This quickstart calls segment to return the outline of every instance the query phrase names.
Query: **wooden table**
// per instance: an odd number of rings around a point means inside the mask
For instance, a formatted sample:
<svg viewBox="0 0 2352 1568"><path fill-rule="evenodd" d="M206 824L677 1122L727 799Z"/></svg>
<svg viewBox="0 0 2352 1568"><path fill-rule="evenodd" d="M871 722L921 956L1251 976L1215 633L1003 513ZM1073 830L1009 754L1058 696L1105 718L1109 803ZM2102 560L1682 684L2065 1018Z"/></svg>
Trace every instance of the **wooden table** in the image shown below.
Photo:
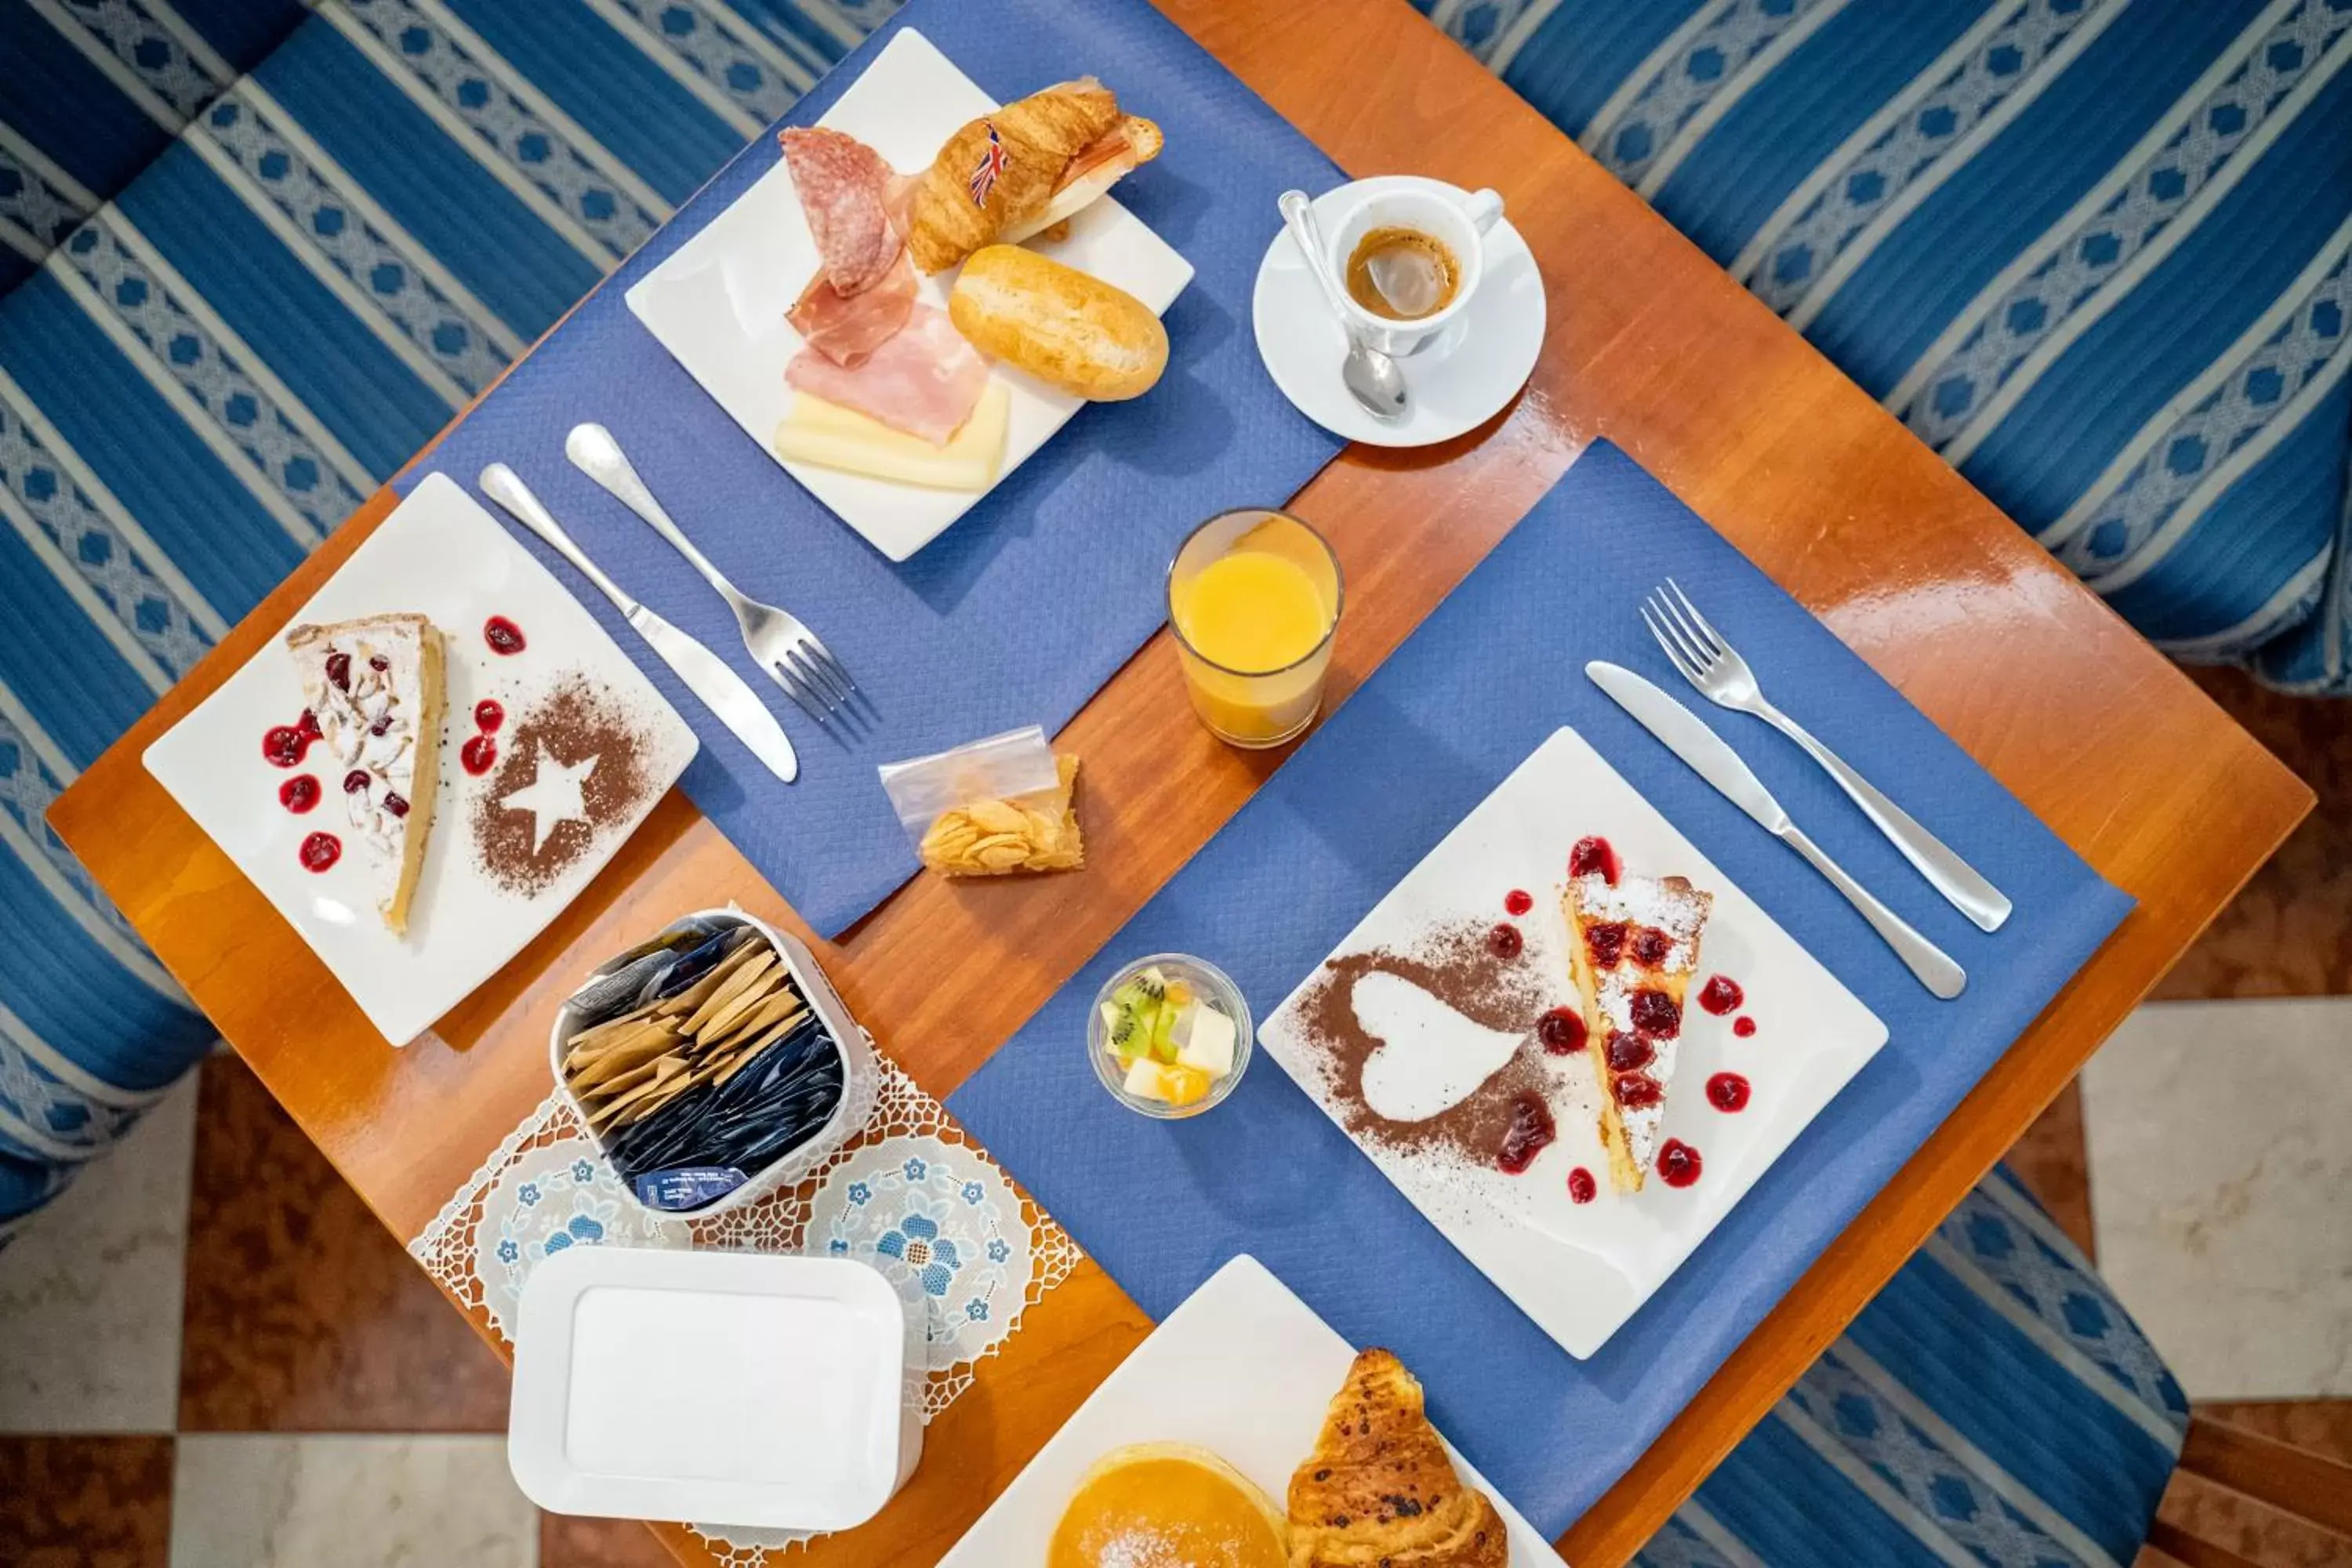
<svg viewBox="0 0 2352 1568"><path fill-rule="evenodd" d="M1802 601L2111 880L2137 898L2139 909L1635 1467L1561 1541L1578 1568L1622 1563L1796 1378L2043 1107L2311 805L2308 791L1994 508L1716 266L1400 0L1159 0L1159 5L1354 174L1408 170L1501 190L1545 271L1551 326L1534 380L1512 410L1472 437L1412 454L1352 448L1292 503L1335 542L1351 589L1334 674L1339 697L1388 653L1597 437L1616 441ZM391 1052L305 946L142 770L142 749L262 646L388 511L388 492L364 507L53 806L51 822L239 1052L397 1237L411 1237L548 1090L544 1035L556 1001L587 967L678 912L730 900L803 931L761 879L681 796L670 796L577 904L422 1041ZM1117 674L1061 737L1086 759L1089 870L1072 878L977 887L920 879L820 954L841 993L890 1053L936 1095L954 1089L1219 827L1280 759L1225 750L1191 724L1164 632ZM1091 1263L1032 1312L975 1389L940 1417L911 1491L873 1524L824 1543L820 1563L930 1562L1150 1325Z"/></svg>

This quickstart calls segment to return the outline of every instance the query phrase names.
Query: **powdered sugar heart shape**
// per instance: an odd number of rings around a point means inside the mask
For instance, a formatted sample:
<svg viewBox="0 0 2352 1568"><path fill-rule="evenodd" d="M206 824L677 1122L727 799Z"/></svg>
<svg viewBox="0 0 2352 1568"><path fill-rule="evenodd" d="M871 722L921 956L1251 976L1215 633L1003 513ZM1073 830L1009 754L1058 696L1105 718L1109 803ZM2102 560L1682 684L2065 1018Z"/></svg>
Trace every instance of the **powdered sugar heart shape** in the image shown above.
<svg viewBox="0 0 2352 1568"><path fill-rule="evenodd" d="M1377 970L1357 979L1350 1001L1360 1026L1381 1044L1362 1067L1361 1084L1365 1103L1378 1115L1393 1121L1420 1122L1439 1116L1463 1101L1511 1059L1526 1037L1486 1027L1410 980Z"/></svg>

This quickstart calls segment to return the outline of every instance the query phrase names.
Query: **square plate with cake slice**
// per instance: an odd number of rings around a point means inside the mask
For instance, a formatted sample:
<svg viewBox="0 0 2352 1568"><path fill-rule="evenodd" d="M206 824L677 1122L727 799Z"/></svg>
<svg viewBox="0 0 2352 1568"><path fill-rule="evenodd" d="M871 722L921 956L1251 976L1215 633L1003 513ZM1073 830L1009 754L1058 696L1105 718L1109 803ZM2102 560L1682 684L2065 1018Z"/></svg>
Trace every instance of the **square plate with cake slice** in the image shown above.
<svg viewBox="0 0 2352 1568"><path fill-rule="evenodd" d="M1258 1041L1463 1254L1571 1355L1591 1356L1665 1280L1886 1040L1885 1026L1571 730L1561 728L1538 747L1381 900L1259 1029Z"/></svg>
<svg viewBox="0 0 2352 1568"><path fill-rule="evenodd" d="M1076 1492L1105 1471L1105 1457L1140 1461L1126 1498L1153 1492L1172 1499L1181 1494L1140 1467L1173 1455L1213 1455L1280 1514L1286 1512L1293 1475L1313 1456L1322 1486L1342 1495L1357 1488L1347 1458L1331 1454L1327 1421L1343 1387L1355 1398L1357 1351L1260 1262L1246 1255L1232 1258L1178 1307L1105 1379L941 1561L938 1568L998 1568L1006 1564L1160 1563L1174 1557L1146 1552L1144 1542L1103 1541L1114 1530L1096 1529L1091 1552L1066 1538L1055 1555L1047 1552ZM1463 1483L1484 1493L1503 1531L1506 1553L1453 1552L1431 1561L1493 1563L1513 1568L1561 1568L1552 1545L1441 1434L1434 1434L1452 1477L1432 1477L1439 1456L1426 1455L1421 1482ZM1403 1535L1424 1518L1382 1520L1376 1513L1353 1541L1335 1544L1325 1560L1377 1562L1387 1544L1378 1533L1385 1524ZM1383 1458L1412 1451L1411 1426L1430 1435L1416 1412L1377 1412ZM1128 1533L1165 1537L1181 1527L1175 1520L1132 1521ZM1417 1484L1391 1474L1380 1479L1378 1490ZM1252 1561L1244 1551L1229 1551L1200 1561ZM1400 1539L1396 1560L1410 1561Z"/></svg>
<svg viewBox="0 0 2352 1568"><path fill-rule="evenodd" d="M404 500L270 643L144 752L144 765L312 948L387 1041L403 1044L433 1024L537 934L591 879L684 770L698 748L692 731L583 606L454 480L433 474Z"/></svg>

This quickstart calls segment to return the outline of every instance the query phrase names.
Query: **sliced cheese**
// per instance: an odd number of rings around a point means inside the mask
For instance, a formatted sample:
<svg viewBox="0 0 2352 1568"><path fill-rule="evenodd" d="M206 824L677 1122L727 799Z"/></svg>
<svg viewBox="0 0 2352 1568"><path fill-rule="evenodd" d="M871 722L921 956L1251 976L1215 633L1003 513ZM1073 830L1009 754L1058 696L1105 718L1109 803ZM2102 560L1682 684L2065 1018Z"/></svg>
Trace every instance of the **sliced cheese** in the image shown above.
<svg viewBox="0 0 2352 1568"><path fill-rule="evenodd" d="M982 490L993 483L1000 470L1009 426L1009 391L1001 382L990 383L970 417L944 447L894 429L865 415L802 392L797 394L774 438L781 458L904 483L947 489Z"/></svg>

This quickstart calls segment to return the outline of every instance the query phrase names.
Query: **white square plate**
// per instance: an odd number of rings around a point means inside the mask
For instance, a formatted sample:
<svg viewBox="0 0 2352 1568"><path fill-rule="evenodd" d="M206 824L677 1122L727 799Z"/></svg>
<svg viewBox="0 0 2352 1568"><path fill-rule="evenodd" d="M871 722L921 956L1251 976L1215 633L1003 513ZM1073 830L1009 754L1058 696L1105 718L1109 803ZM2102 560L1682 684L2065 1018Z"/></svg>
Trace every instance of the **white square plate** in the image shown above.
<svg viewBox="0 0 2352 1568"><path fill-rule="evenodd" d="M1654 1178L1632 1197L1612 1194L1597 1128L1598 1089L1586 1055L1548 1058L1559 1136L1523 1173L1441 1174L1374 1142L1358 1144L1458 1249L1572 1356L1589 1357L1641 1306L1888 1037L1885 1025L1714 866L1571 729L1551 735L1423 858L1337 947L1333 957L1407 945L1433 928L1461 921L1500 921L1508 890L1530 891L1535 907L1516 921L1527 941L1523 961L1557 976L1557 1001L1572 1005L1561 898L1569 851L1584 836L1607 837L1630 873L1685 877L1715 897L1684 1019L1677 1071L1668 1091L1662 1137L1677 1137L1701 1151L1704 1171L1696 1184L1676 1190ZM1320 965L1259 1029L1259 1042L1337 1121L1341 1114L1318 1068L1324 1056L1298 1016ZM1753 1037L1735 1037L1732 1016L1711 1016L1696 1001L1701 982L1713 973L1731 976L1747 993L1740 1013L1757 1021ZM1748 1079L1753 1094L1742 1112L1717 1111L1704 1094L1708 1077L1727 1068ZM1599 1198L1582 1205L1570 1200L1567 1176L1580 1165L1598 1180Z"/></svg>
<svg viewBox="0 0 2352 1568"><path fill-rule="evenodd" d="M297 858L304 837L320 828L350 838L331 763L321 771L322 752L290 771L264 758L260 741L270 727L293 722L304 706L299 675L278 637L145 752L143 764L311 947L388 1041L403 1044L429 1026L534 937L593 878L684 770L698 748L693 732L583 607L451 479L429 475L288 624L331 622L378 613L422 612L444 633L446 700L435 818L404 938L383 927L355 852L321 875L307 871ZM494 696L514 721L529 699L575 670L644 720L648 743L642 763L652 786L635 811L600 833L585 855L533 898L509 893L475 868L467 818L488 778L467 774L457 756L478 700ZM306 816L279 805L279 784L301 772L319 775L325 797ZM490 616L505 616L524 629L526 648L510 658L492 653L480 632Z"/></svg>
<svg viewBox="0 0 2352 1568"><path fill-rule="evenodd" d="M1245 1255L1230 1260L1171 1314L1095 1391L941 1562L938 1568L992 1568L1044 1563L1054 1529L1082 1475L1107 1451L1131 1444L1176 1441L1217 1453L1282 1506L1292 1472L1313 1448L1329 1401L1340 1387L1356 1352L1257 1260ZM1512 1568L1560 1568L1553 1547L1448 1443L1447 1450L1463 1479L1486 1492L1506 1524Z"/></svg>
<svg viewBox="0 0 2352 1568"><path fill-rule="evenodd" d="M785 163L781 160L736 201L625 293L626 304L658 341L761 447L773 455L772 437L795 395L784 380L785 367L804 341L784 317L818 267L818 254ZM963 124L1001 107L910 26L898 33L817 124L864 141L901 174L919 174ZM778 458L793 478L892 561L905 561L961 516L982 494L905 485ZM1030 241L1031 247L1129 291L1156 313L1163 313L1193 276L1191 264L1113 199L1103 197L1079 212L1062 242ZM1010 427L999 482L1055 435L1084 402L1003 364L991 373L1011 391ZM923 279L919 298L944 309L952 272Z"/></svg>

